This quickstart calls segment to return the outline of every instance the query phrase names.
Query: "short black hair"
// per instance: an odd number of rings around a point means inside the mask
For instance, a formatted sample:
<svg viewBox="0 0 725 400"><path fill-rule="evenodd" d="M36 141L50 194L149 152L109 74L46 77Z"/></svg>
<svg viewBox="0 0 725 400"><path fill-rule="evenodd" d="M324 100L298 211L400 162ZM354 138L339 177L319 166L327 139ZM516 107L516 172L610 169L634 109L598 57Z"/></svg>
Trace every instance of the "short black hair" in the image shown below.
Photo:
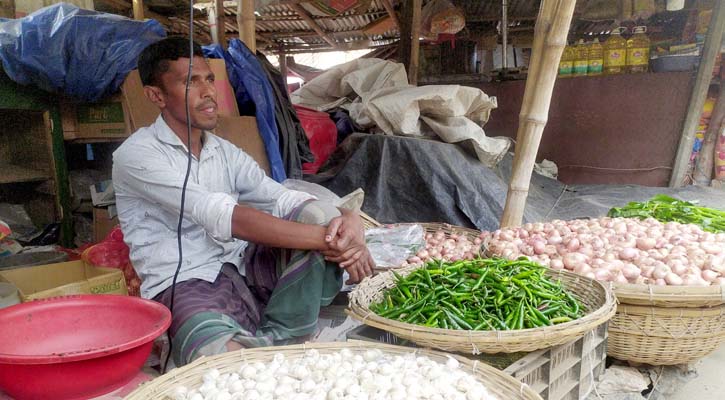
<svg viewBox="0 0 725 400"><path fill-rule="evenodd" d="M159 77L169 69L169 61L175 61L181 58L189 58L189 39L182 36L171 36L148 46L141 52L138 61L138 68L141 80L144 86L149 85L159 86L161 82ZM193 55L203 57L203 52L201 47L198 43L194 42Z"/></svg>

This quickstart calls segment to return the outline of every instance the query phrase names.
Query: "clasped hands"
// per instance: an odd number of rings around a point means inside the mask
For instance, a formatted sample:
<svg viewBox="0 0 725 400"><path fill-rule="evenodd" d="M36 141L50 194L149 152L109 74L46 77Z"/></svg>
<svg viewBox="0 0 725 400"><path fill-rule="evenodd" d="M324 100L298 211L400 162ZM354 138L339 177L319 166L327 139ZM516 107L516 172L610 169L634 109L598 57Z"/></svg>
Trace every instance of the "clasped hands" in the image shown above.
<svg viewBox="0 0 725 400"><path fill-rule="evenodd" d="M373 259L369 252L365 242L364 231L364 227L358 213L349 210L340 209L342 215L331 220L326 231L325 241L328 245L328 249L322 252L327 261L338 263L340 267L346 270L351 278L345 283L350 284L358 283L364 278L372 275L375 264Z"/></svg>

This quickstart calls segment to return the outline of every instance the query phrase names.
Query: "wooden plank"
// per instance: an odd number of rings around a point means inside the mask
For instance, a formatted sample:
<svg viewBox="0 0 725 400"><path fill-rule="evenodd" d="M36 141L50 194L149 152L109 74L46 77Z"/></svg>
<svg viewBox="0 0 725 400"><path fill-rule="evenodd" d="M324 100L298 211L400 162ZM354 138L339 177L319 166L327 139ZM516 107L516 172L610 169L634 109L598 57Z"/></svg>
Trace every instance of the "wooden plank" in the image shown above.
<svg viewBox="0 0 725 400"><path fill-rule="evenodd" d="M390 0L381 0L383 6L387 12L391 20L395 27L400 27L400 22L394 8Z"/></svg>
<svg viewBox="0 0 725 400"><path fill-rule="evenodd" d="M144 20L144 7L143 0L132 0L133 7L133 11L134 19L137 20Z"/></svg>
<svg viewBox="0 0 725 400"><path fill-rule="evenodd" d="M693 174L693 178L696 184L705 186L709 186L713 178L714 172L714 160L716 156L715 151L717 141L721 127L725 125L725 92L721 87L721 91L714 106L708 128L705 135L702 147L697 158Z"/></svg>
<svg viewBox="0 0 725 400"><path fill-rule="evenodd" d="M716 58L719 53L725 24L725 1L717 1L709 25L696 78L685 119L672 173L669 184L670 187L680 187L684 185L686 176L688 171L689 161L692 151L697 126L707 95Z"/></svg>
<svg viewBox="0 0 725 400"><path fill-rule="evenodd" d="M321 27L316 23L312 17L303 7L298 4L290 4L289 7L299 15L308 25L312 29L324 40L333 47L337 49L338 44L334 38L327 33L323 31Z"/></svg>
<svg viewBox="0 0 725 400"><path fill-rule="evenodd" d="M397 61L405 66L407 72L408 70L411 51L411 33L412 11L413 0L401 0L400 3L401 7L400 24L400 37L397 55Z"/></svg>
<svg viewBox="0 0 725 400"><path fill-rule="evenodd" d="M374 21L363 28L362 32L366 35L381 35L397 27L397 24L388 16L387 16Z"/></svg>
<svg viewBox="0 0 725 400"><path fill-rule="evenodd" d="M419 56L420 34L421 16L422 0L413 0L412 8L411 35L410 64L408 72L409 78L409 83L412 85L417 85L418 76Z"/></svg>
<svg viewBox="0 0 725 400"><path fill-rule="evenodd" d="M279 56L279 60L280 72L282 76L285 83L287 82L288 71L287 64L287 57L284 46L280 46Z"/></svg>

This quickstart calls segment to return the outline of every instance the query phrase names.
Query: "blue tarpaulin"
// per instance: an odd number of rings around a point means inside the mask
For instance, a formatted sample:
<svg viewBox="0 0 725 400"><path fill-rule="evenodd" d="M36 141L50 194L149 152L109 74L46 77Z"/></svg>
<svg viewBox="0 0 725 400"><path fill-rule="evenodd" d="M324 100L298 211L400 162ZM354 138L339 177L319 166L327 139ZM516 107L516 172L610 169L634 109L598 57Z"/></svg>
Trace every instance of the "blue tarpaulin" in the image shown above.
<svg viewBox="0 0 725 400"><path fill-rule="evenodd" d="M224 59L231 84L234 90L241 115L256 115L259 133L264 143L269 161L272 178L280 183L286 179L286 175L280 151L279 140L279 134L275 114L275 99L271 84L256 56L238 39L234 39L229 42L226 52L220 45L203 46L204 52L207 57Z"/></svg>
<svg viewBox="0 0 725 400"><path fill-rule="evenodd" d="M166 36L163 26L154 20L138 21L115 15L86 10L63 2L39 10L23 18L0 21L0 55L5 73L14 81L23 85L33 84L49 92L62 93L80 100L90 102L98 101L117 91L128 73L136 67L138 56L144 48Z"/></svg>

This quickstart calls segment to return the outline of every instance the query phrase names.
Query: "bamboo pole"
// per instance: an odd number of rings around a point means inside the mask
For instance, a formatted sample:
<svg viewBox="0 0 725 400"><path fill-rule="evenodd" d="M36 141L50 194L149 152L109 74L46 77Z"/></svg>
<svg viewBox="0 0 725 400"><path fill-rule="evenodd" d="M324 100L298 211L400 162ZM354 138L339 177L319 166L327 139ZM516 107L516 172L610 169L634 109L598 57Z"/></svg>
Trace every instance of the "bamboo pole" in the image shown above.
<svg viewBox="0 0 725 400"><path fill-rule="evenodd" d="M143 0L133 0L132 3L133 11L133 15L135 20L144 20L144 7Z"/></svg>
<svg viewBox="0 0 725 400"><path fill-rule="evenodd" d="M502 44L502 69L504 70L508 69L508 56L507 58L508 36L509 29L508 24L508 5L507 0L502 0L502 18L501 22Z"/></svg>
<svg viewBox="0 0 725 400"><path fill-rule="evenodd" d="M287 82L288 71L287 64L287 55L284 46L280 46L279 53L279 61L280 71L286 86Z"/></svg>
<svg viewBox="0 0 725 400"><path fill-rule="evenodd" d="M725 25L725 1L716 1L710 21L694 86L691 95L685 119L672 173L669 184L670 187L679 187L684 184L695 137L695 133L708 91L716 58L720 51L720 46Z"/></svg>
<svg viewBox="0 0 725 400"><path fill-rule="evenodd" d="M559 62L564 49L576 1L572 0L543 0L537 19L532 53L520 115L512 174L500 227L516 226L521 224L528 194L530 181L543 130L546 124L554 85L557 76Z"/></svg>
<svg viewBox="0 0 725 400"><path fill-rule="evenodd" d="M240 38L250 50L252 53L256 53L256 18L254 12L255 11L254 0L239 0L237 4L237 21Z"/></svg>
<svg viewBox="0 0 725 400"><path fill-rule="evenodd" d="M399 30L400 28L400 23L398 17L392 4L390 0L381 0L382 4L386 10L395 25Z"/></svg>
<svg viewBox="0 0 725 400"><path fill-rule="evenodd" d="M704 138L703 145L697 158L693 177L696 184L705 186L709 186L713 178L714 168L714 162L716 143L721 126L725 123L725 92L722 88L718 99L714 107L708 128Z"/></svg>
<svg viewBox="0 0 725 400"><path fill-rule="evenodd" d="M409 83L412 85L417 85L418 79L420 33L421 23L421 16L422 0L413 0L412 4L413 4L411 28L410 59L410 64L408 73L409 75Z"/></svg>

